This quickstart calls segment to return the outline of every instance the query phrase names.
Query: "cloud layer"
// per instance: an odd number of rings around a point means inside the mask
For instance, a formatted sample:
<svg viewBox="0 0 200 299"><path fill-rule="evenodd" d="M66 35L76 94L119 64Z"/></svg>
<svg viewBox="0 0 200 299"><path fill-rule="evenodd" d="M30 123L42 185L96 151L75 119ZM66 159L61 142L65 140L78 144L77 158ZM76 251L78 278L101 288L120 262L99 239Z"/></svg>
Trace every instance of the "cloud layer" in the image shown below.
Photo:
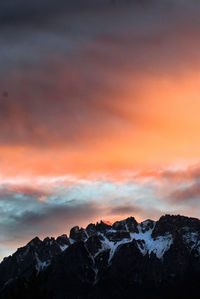
<svg viewBox="0 0 200 299"><path fill-rule="evenodd" d="M2 256L16 249L17 246L22 245L32 238L37 235L43 238L48 235L55 236L65 233L69 233L70 228L75 225L84 226L91 222L95 223L101 219L113 222L117 220L124 219L132 215L139 221L144 220L148 218L157 219L165 213L191 215L189 216L200 217L199 210L200 206L199 195L199 166L197 165L187 169L177 170L164 170L143 175L139 174L129 174L129 178L113 179L91 179L85 180L67 176L54 178L46 177L42 177L38 178L33 181L29 178L10 181L4 180L0 189L0 242L3 253ZM177 180L176 175L182 178Z"/></svg>

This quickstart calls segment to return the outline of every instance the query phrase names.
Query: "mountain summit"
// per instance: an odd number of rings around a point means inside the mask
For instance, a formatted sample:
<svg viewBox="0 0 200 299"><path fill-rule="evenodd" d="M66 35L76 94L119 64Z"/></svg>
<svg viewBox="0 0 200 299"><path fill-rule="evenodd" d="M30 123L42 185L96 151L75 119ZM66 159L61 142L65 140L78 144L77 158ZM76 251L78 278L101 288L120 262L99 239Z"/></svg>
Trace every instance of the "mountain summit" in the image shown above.
<svg viewBox="0 0 200 299"><path fill-rule="evenodd" d="M76 226L71 229L69 237L62 235L56 239L47 237L42 241L37 237L32 240L25 246L19 249L11 256L5 258L0 265L0 299L23 298L53 298L57 299L108 298L133 298L137 299L150 298L199 298L197 293L200 280L200 219L178 216L164 215L157 221L149 220L139 223L132 217L116 222L112 225L102 222L88 225L85 229Z"/></svg>

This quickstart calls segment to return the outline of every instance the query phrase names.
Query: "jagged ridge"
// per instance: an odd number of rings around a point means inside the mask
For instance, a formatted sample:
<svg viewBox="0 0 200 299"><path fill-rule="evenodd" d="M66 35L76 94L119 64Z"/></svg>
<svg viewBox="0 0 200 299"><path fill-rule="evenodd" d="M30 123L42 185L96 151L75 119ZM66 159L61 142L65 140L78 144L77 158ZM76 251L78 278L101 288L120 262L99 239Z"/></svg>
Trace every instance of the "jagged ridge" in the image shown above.
<svg viewBox="0 0 200 299"><path fill-rule="evenodd" d="M180 279L189 267L196 271L198 276L200 269L200 220L181 216L174 216L166 215L161 217L158 221L147 220L141 223L139 223L132 217L116 222L112 226L102 222L95 224L89 224L85 229L76 226L71 229L69 239L66 234L61 236L56 239L52 238L45 238L42 242L37 236L24 247L20 248L11 256L4 259L0 266L0 285L3 291L9 289L17 279L24 277L29 280L35 269L37 275L44 278L46 287L50 287L56 274L59 278L61 275L76 285L81 289L87 285L87 289L91 291L99 288L102 283L113 280L117 276L117 281L123 272L130 275L126 279L132 279L128 285L128 289L132 284L141 285L151 279L155 285L161 283L167 279L168 283L171 283L172 278ZM62 278L58 282L60 292L55 286L56 292L55 298L76 298L71 294L77 291L72 287L73 291L68 291L71 297L63 297L64 288ZM79 298L89 298L88 291L86 294ZM105 293L101 296L105 297Z"/></svg>

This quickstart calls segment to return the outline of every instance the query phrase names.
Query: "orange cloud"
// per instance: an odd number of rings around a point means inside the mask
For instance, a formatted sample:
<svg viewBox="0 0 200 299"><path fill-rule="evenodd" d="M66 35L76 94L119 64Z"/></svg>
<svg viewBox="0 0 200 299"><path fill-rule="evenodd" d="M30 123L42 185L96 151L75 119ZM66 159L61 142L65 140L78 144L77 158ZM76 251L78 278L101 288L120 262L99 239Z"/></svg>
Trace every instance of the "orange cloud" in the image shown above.
<svg viewBox="0 0 200 299"><path fill-rule="evenodd" d="M77 139L74 144L64 139L64 135L59 138L55 143L50 146L31 145L28 141L21 145L0 145L1 168L1 172L7 175L28 174L40 175L45 174L64 174L68 173L81 174L87 174L93 172L113 172L125 170L135 170L143 168L162 167L175 164L179 164L186 165L198 159L200 148L200 143L198 138L200 127L199 117L200 103L198 99L200 79L196 71L192 77L188 73L181 75L177 78L164 77L160 78L142 77L137 79L139 83L140 87L136 93L132 91L132 80L127 76L126 91L120 93L113 104L123 116L121 120L118 119L115 127L104 124L104 120L102 117L102 124L97 123L97 128L91 129L86 122L80 130L80 140ZM50 140L51 134L51 130L43 137ZM62 128L67 131L67 126ZM101 127L101 133L98 131ZM73 127L72 134L74 134Z"/></svg>
<svg viewBox="0 0 200 299"><path fill-rule="evenodd" d="M86 40L80 49L78 46L69 59L62 53L50 51L42 64L37 64L28 68L21 66L13 68L1 81L1 89L8 92L6 97L1 98L0 103L1 112L0 119L0 148L1 172L3 176L32 175L56 175L71 174L83 176L90 174L110 173L112 177L121 172L164 168L170 165L187 165L198 159L200 150L199 133L200 126L199 115L200 104L199 99L200 85L199 60L199 32L194 25L185 23L180 28L176 18L172 18L172 24L163 24L161 29L151 27L147 33L140 24L137 32L133 31L134 20L132 25L126 23L121 29L112 25L112 32L107 33L103 30Z"/></svg>

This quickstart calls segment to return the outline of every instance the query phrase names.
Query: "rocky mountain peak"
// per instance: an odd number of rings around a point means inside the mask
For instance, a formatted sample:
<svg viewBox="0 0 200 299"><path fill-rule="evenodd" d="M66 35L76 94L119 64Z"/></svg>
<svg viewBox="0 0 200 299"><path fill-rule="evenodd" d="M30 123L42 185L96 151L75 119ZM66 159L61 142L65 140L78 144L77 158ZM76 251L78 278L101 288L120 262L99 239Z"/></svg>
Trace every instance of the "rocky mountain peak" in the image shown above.
<svg viewBox="0 0 200 299"><path fill-rule="evenodd" d="M81 228L78 227L80 226L77 226L73 227L70 231L70 238L74 240L75 241L83 241L87 239L87 233L85 229Z"/></svg>
<svg viewBox="0 0 200 299"><path fill-rule="evenodd" d="M188 269L195 267L196 271L200 274L200 220L178 215L166 215L161 217L157 222L149 219L139 223L132 217L116 222L111 225L101 221L94 224L90 224L85 228L76 226L71 229L69 239L65 233L55 239L47 237L43 241L36 237L23 247L18 249L13 255L3 260L0 266L0 288L7 289L10 281L16 281L22 277L29 279L35 270L38 275L46 277L48 287L54 284L55 275L61 279L57 283L61 289L65 288L65 284L69 285L68 281L73 284L71 276L76 280L77 286L74 291L76 295L77 288L83 289L83 280L90 287L103 283L107 280L110 281L111 277L115 277L115 281L122 279L121 274L125 275L127 281L131 280L129 288L133 284L139 284L149 279L156 285L163 281L171 282L171 277L181 277L187 274ZM63 284L61 277L64 277ZM55 298L63 298L59 296Z"/></svg>
<svg viewBox="0 0 200 299"><path fill-rule="evenodd" d="M29 246L36 247L40 246L42 242L39 238L39 237L36 236L36 237L31 240L27 245Z"/></svg>
<svg viewBox="0 0 200 299"><path fill-rule="evenodd" d="M178 234L176 233L184 234L184 232L200 232L200 223L199 219L188 217L177 215L164 215L157 221L154 229L152 235L153 237L162 236L166 234L167 232L172 234L173 235Z"/></svg>

